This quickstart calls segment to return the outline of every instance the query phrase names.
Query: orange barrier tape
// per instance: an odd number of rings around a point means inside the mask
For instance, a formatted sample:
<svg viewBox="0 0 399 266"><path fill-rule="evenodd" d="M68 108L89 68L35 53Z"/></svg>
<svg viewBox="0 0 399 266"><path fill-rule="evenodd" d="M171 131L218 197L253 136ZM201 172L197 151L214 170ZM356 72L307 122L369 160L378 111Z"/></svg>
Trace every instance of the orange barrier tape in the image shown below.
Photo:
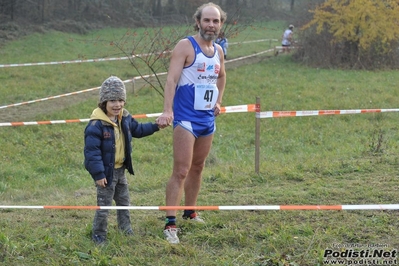
<svg viewBox="0 0 399 266"><path fill-rule="evenodd" d="M277 111L257 112L255 117L260 118L269 118L288 117L311 116L333 115L354 114L372 113L393 112L398 112L399 110L399 109L395 108L396 109L363 109L341 110L320 110L298 111Z"/></svg>
<svg viewBox="0 0 399 266"><path fill-rule="evenodd" d="M125 209L132 210L157 210L161 211L170 210L184 210L188 209L195 210L399 210L399 204L369 204L367 205L249 205L227 206L51 206L47 205L41 206L30 206L6 205L0 206L0 209L53 209L78 210L76 209L85 210L96 210L100 209L117 210Z"/></svg>
<svg viewBox="0 0 399 266"><path fill-rule="evenodd" d="M9 126L17 126L40 125L46 125L57 124L74 123L87 122L91 120L87 118L83 119L74 119L64 120L42 121L20 122L4 122L0 123L0 127ZM248 104L246 105L228 106L222 108L221 113L227 113L248 112L255 112L255 105L253 104ZM161 113L154 113L150 114L140 114L132 115L135 119L146 118L157 117L161 115Z"/></svg>

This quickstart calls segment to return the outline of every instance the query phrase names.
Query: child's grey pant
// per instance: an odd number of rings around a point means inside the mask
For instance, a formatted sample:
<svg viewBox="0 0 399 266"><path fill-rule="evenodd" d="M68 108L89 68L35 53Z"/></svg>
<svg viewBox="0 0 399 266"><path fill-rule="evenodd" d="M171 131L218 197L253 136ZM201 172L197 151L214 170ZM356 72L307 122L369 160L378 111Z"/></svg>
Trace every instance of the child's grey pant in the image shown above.
<svg viewBox="0 0 399 266"><path fill-rule="evenodd" d="M114 173L112 185L104 188L96 185L97 189L97 206L112 206L112 200L115 200L116 206L130 206L130 199L127 181L125 174L125 167L123 167L118 169L114 169ZM93 235L97 235L106 236L107 230L109 210L101 210L96 210L96 211L93 223ZM124 232L131 229L131 224L129 210L117 210L117 219L118 229Z"/></svg>

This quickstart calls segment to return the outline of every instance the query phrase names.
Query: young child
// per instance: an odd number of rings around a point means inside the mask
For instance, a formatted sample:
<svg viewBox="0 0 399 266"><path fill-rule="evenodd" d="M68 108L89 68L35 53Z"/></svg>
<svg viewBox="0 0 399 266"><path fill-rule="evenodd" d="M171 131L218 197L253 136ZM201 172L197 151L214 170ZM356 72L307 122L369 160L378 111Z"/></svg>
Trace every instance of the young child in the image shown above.
<svg viewBox="0 0 399 266"><path fill-rule="evenodd" d="M90 120L85 130L85 144L84 149L85 167L94 180L97 190L97 206L111 206L114 199L117 206L129 206L130 200L128 188L128 183L125 174L125 168L130 174L134 174L131 155L132 149L131 141L132 137L139 138L151 135L160 129L156 123L138 123L124 107L126 100L126 91L125 86L122 80L115 76L111 76L102 83L99 93L99 99L98 108L94 109L91 115ZM109 210L97 210L94 217L92 233L92 240L97 244L103 244L106 240L108 218ZM133 235L131 224L129 210L117 210L117 218L118 228L127 235Z"/></svg>

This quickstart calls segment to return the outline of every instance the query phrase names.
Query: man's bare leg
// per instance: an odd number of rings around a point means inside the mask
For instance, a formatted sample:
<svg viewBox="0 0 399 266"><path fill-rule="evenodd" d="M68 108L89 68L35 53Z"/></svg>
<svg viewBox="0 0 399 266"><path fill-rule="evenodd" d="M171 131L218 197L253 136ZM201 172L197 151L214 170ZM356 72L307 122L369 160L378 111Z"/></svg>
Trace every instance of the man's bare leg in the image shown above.
<svg viewBox="0 0 399 266"><path fill-rule="evenodd" d="M194 150L192 162L191 167L184 183L185 203L186 206L194 206L197 204L197 200L201 185L202 177L202 172L205 165L205 161L210 151L212 144L213 139L213 135L197 138L194 145Z"/></svg>

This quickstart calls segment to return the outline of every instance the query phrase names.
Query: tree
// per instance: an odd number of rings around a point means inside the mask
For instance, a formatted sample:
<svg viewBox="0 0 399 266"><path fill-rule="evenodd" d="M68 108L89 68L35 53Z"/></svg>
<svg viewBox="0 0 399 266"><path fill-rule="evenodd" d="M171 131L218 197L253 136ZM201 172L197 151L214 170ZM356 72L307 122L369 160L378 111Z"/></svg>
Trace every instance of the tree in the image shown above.
<svg viewBox="0 0 399 266"><path fill-rule="evenodd" d="M365 63L370 63L370 59L382 63L377 57L387 57L397 54L399 35L399 1L395 0L327 0L313 11L314 17L309 23L302 27L304 31L313 29L320 39L330 39L328 43L322 43L326 48L338 50L343 49L346 53L341 52L343 56L341 63L346 60L351 66L359 66L369 68ZM313 44L315 44L315 38L313 38Z"/></svg>
<svg viewBox="0 0 399 266"><path fill-rule="evenodd" d="M129 31L117 41L110 41L111 44L115 46L126 56L130 57L129 59L132 66L145 83L155 90L157 93L163 97L163 81L162 76L158 73L165 73L168 69L171 52L179 40L190 34L192 30L191 24L185 27L173 28L147 28L142 35Z"/></svg>

